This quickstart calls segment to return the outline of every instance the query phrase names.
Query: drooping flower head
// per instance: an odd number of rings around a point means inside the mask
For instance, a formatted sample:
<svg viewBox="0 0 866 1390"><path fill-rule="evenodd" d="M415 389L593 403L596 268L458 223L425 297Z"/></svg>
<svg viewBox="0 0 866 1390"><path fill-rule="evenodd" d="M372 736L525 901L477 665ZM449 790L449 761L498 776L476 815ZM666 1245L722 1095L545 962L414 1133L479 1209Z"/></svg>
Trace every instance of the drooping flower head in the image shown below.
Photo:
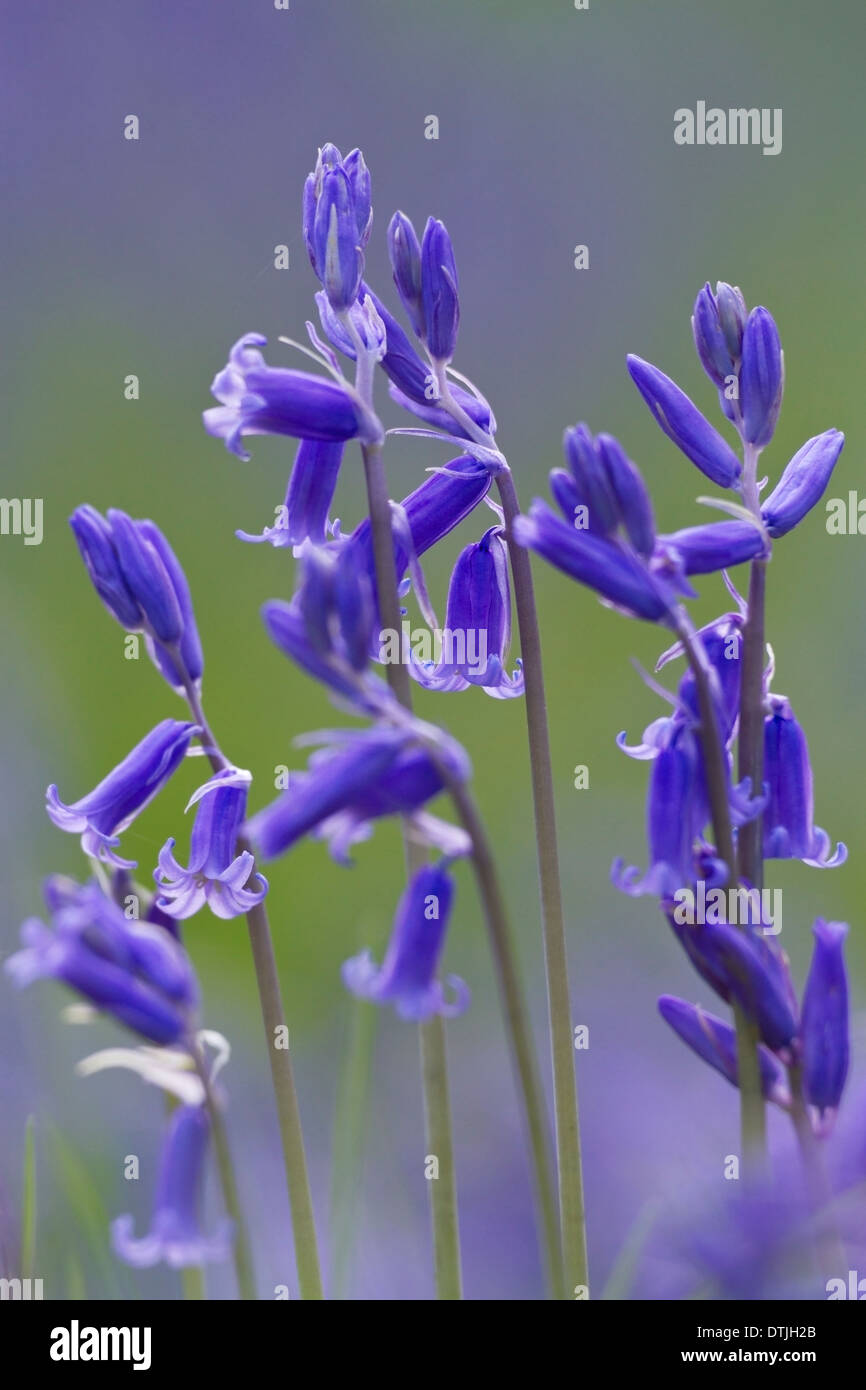
<svg viewBox="0 0 866 1390"><path fill-rule="evenodd" d="M152 1043L165 1045L177 1042L189 1033L198 998L195 976L185 951L167 931L152 923L128 920L123 911L94 884L79 885L58 877L47 880L44 896L53 920L50 928L37 918L28 919L21 928L22 949L8 958L5 968L15 984L23 988L39 978L54 978L66 984L99 1010L104 1011Z"/></svg>
<svg viewBox="0 0 866 1390"><path fill-rule="evenodd" d="M840 866L847 859L847 848L841 841L832 855L830 838L826 831L813 824L813 779L807 739L787 700L782 696L769 695L764 728L764 773L769 795L763 818L763 853L765 858L798 858L810 866L823 868Z"/></svg>
<svg viewBox="0 0 866 1390"><path fill-rule="evenodd" d="M328 443L338 443L362 434L364 426L363 411L348 389L333 381L294 369L269 367L259 349L268 341L261 334L249 333L238 340L230 351L228 364L215 376L211 389L220 404L203 412L203 422L208 433L224 440L227 448L245 461L250 459L241 442L243 436L275 434Z"/></svg>
<svg viewBox="0 0 866 1390"><path fill-rule="evenodd" d="M469 990L460 978L449 976L446 981L456 996L448 1001L442 982L436 977L452 907L454 887L447 865L443 864L425 865L414 874L399 903L390 942L382 966L376 966L369 950L347 961L341 970L344 983L353 994L377 1003L391 1003L401 1018L420 1022L436 1014L451 1017L463 1012L469 1003Z"/></svg>
<svg viewBox="0 0 866 1390"><path fill-rule="evenodd" d="M206 1109L197 1105L181 1105L176 1108L170 1118L162 1152L150 1230L143 1237L134 1237L134 1218L130 1215L119 1216L112 1222L111 1237L114 1253L134 1268L148 1268L162 1261L173 1269L226 1260L231 1252L232 1224L224 1219L212 1235L206 1237L201 1230L198 1211L201 1201L210 1125Z"/></svg>
<svg viewBox="0 0 866 1390"><path fill-rule="evenodd" d="M848 985L843 953L848 924L818 919L813 928L815 943L811 966L803 997L800 1045L806 1099L823 1115L838 1108L848 1074L849 1060L849 1018Z"/></svg>
<svg viewBox="0 0 866 1390"><path fill-rule="evenodd" d="M120 858L115 852L119 834L128 827L171 777L186 755L192 737L201 731L195 723L164 719L89 793L68 806L60 800L56 785L49 786L46 795L46 810L54 824L67 832L80 834L82 848L86 854L122 868L135 868L137 863Z"/></svg>
<svg viewBox="0 0 866 1390"><path fill-rule="evenodd" d="M329 512L336 488L344 449L343 442L302 440L298 448L288 485L284 504L278 509L275 524L256 536L240 530L235 535L248 542L257 543L267 542L277 548L292 546L296 554L305 541L320 545L325 543L329 526Z"/></svg>
<svg viewBox="0 0 866 1390"><path fill-rule="evenodd" d="M185 920L206 905L218 918L232 918L246 913L265 898L268 888L267 881L259 874L253 874L254 860L249 850L238 851L238 836L246 811L248 789L252 780L250 772L230 767L217 774L195 792L187 808L198 805L191 836L189 865L184 869L173 855L175 840L170 838L160 851L158 867L154 875L160 892L155 906L170 917Z"/></svg>

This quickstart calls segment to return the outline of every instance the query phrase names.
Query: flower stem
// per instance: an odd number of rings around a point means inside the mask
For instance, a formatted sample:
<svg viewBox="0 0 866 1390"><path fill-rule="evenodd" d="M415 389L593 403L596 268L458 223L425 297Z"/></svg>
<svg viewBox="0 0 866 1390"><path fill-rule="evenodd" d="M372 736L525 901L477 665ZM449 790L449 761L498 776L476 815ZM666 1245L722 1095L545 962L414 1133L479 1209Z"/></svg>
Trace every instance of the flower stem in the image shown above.
<svg viewBox="0 0 866 1390"><path fill-rule="evenodd" d="M438 1178L428 1182L434 1254L434 1269L437 1298L448 1302L462 1299L462 1279L456 1178L445 1031L442 1019L437 1017L419 1025L422 1089L425 1119L425 1140L428 1152L438 1158ZM371 443L362 446L371 529L380 625L396 633L401 632L390 506L381 444ZM413 704L407 667L401 662L386 665L388 684L399 703L410 712ZM404 823L404 843L409 875L424 857L419 847L411 842Z"/></svg>
<svg viewBox="0 0 866 1390"><path fill-rule="evenodd" d="M547 709L540 636L529 553L513 538L513 523L521 512L512 474L504 459L496 480L504 512L525 683L525 705L533 798L537 860L541 894L541 909L551 1054L553 1071L559 1205L565 1283L569 1290L589 1287L580 1135L567 958ZM486 448L496 450L495 441L480 428L454 399L444 368L434 366L441 405L469 436Z"/></svg>
<svg viewBox="0 0 866 1390"><path fill-rule="evenodd" d="M462 824L472 842L472 858L494 960L530 1146L536 1200L541 1222L542 1250L548 1282L556 1299L565 1298L558 1217L547 1131L547 1118L525 1003L522 992L501 889L487 835L471 795L464 785L455 781L449 783L449 789Z"/></svg>
<svg viewBox="0 0 866 1390"><path fill-rule="evenodd" d="M323 1296L315 1225L301 1122L288 1043L288 1035L267 910L263 902L250 909L246 916L261 1008L278 1119L291 1213L298 1279L302 1299L321 1300ZM216 773L230 764L217 744L205 717L198 692L191 685L186 692L192 715L203 731L199 738ZM238 837L238 849L252 853L251 848L243 837Z"/></svg>
<svg viewBox="0 0 866 1390"><path fill-rule="evenodd" d="M702 747L716 850L728 868L728 884L734 884L737 869L727 792L727 767L712 691L712 672L702 645L683 610L679 616L677 630L695 678L700 718L699 733ZM758 1056L759 1035L756 1024L737 1003L733 1007L737 1048L737 1070L740 1101L741 1145L744 1169L751 1173L759 1170L765 1161L766 1141L766 1119Z"/></svg>
<svg viewBox="0 0 866 1390"><path fill-rule="evenodd" d="M197 1048L193 1054L204 1089L206 1107L209 1116L216 1160L225 1208L234 1228L233 1245L233 1255L239 1292L243 1301L256 1301L256 1292L249 1238L238 1193L237 1183L221 1106L215 1094L204 1062Z"/></svg>
<svg viewBox="0 0 866 1390"><path fill-rule="evenodd" d="M525 682L525 704L534 809L552 1062L564 1272L567 1289L589 1286L580 1136L568 970L547 710L540 637L529 552L517 544L512 535L513 522L519 514L519 504L511 471L505 470L496 478L505 516Z"/></svg>

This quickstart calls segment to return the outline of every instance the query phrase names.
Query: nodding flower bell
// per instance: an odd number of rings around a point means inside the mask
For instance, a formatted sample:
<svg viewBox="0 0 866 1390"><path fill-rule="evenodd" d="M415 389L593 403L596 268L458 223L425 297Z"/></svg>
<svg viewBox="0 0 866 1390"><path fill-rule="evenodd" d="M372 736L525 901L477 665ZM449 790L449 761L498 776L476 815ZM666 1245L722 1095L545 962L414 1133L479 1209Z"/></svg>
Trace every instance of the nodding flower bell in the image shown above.
<svg viewBox="0 0 866 1390"><path fill-rule="evenodd" d="M388 228L388 248L395 285L416 336L423 341L425 335L425 323L422 284L422 256L420 243L411 220L399 210L394 214Z"/></svg>
<svg viewBox="0 0 866 1390"><path fill-rule="evenodd" d="M131 1215L120 1216L111 1223L111 1238L114 1251L124 1262L136 1268L148 1268L162 1261L174 1269L226 1260L231 1253L232 1223L225 1218L212 1236L201 1233L198 1210L201 1199L210 1125L206 1109L197 1105L179 1105L170 1117L161 1157L150 1230L142 1237L134 1238L134 1221Z"/></svg>
<svg viewBox="0 0 866 1390"><path fill-rule="evenodd" d="M91 505L81 505L70 516L70 524L93 585L108 610L127 631L144 633L150 657L171 686L177 690L200 681L203 671L203 658L188 583L176 556L158 527L150 520L134 520L121 510L110 509L105 518Z"/></svg>
<svg viewBox="0 0 866 1390"><path fill-rule="evenodd" d="M764 776L768 789L768 799L763 815L763 853L765 858L796 858L813 867L826 868L840 866L847 859L847 848L841 841L830 855L830 838L826 831L813 824L813 778L806 737L785 697L771 695L767 698L769 711L764 721Z"/></svg>
<svg viewBox="0 0 866 1390"><path fill-rule="evenodd" d="M241 531L235 533L240 539L254 543L267 542L277 548L292 546L296 551L306 540L320 546L326 542L329 525L329 512L336 488L344 449L344 443L302 440L298 448L289 481L284 504L278 509L275 524L254 535Z"/></svg>
<svg viewBox="0 0 866 1390"><path fill-rule="evenodd" d="M328 838L334 859L346 863L351 845L368 837L374 820L396 814L412 818L419 838L449 854L463 851L465 836L420 810L445 788L447 777L463 782L470 774L470 763L462 748L442 733L435 757L406 730L374 727L366 731L347 731L311 757L307 771L291 776L288 787L278 799L252 817L246 831L264 859L276 858L309 833Z"/></svg>
<svg viewBox="0 0 866 1390"><path fill-rule="evenodd" d="M343 982L349 991L361 998L382 1004L392 1004L400 1018L412 1021L423 1021L437 1014L450 1018L463 1012L471 1001L468 987L456 976L447 976L447 983L454 992L454 1000L448 1000L437 972L450 918L454 888L446 863L425 865L414 874L399 903L390 942L381 967L376 966L368 950L347 961L342 968Z"/></svg>
<svg viewBox="0 0 866 1390"><path fill-rule="evenodd" d="M435 661L409 663L410 674L424 687L445 691L465 690L471 685L479 685L495 698L509 698L523 694L524 684L521 668L510 677L505 668L511 637L511 605L507 550L502 527L494 526L477 542L466 547L458 558L450 582L444 630L435 634L440 650Z"/></svg>
<svg viewBox="0 0 866 1390"><path fill-rule="evenodd" d="M743 470L740 461L731 447L682 390L659 369L635 355L628 355L627 362L629 372L660 428L695 465L720 487L727 488L735 486Z"/></svg>
<svg viewBox="0 0 866 1390"><path fill-rule="evenodd" d="M734 1028L713 1014L673 996L665 995L658 1000L659 1012L674 1031L697 1055L718 1071L734 1086L739 1085L736 1036ZM763 1045L758 1046L758 1059L763 1093L766 1099L785 1106L789 1099L784 1068L777 1058Z"/></svg>
<svg viewBox="0 0 866 1390"><path fill-rule="evenodd" d="M56 876L46 882L44 895L52 917L52 929L36 918L28 919L21 928L22 949L8 958L5 968L15 984L21 988L40 978L55 978L81 994L90 1003L152 1043L163 1045L173 1044L188 1034L197 1002L197 987L190 961L179 943L162 926L127 919L123 911L94 884L82 886Z"/></svg>
<svg viewBox="0 0 866 1390"><path fill-rule="evenodd" d="M165 718L87 795L68 805L60 800L56 785L49 786L46 795L46 810L53 823L64 831L81 834L81 845L86 854L121 868L135 868L136 862L122 859L114 852L120 832L126 829L171 777L187 753L192 737L200 731L196 724Z"/></svg>
<svg viewBox="0 0 866 1390"><path fill-rule="evenodd" d="M363 249L369 237L372 220L369 173L360 150L353 150L344 162L336 146L327 143L319 152L315 170L308 177L304 188L303 209L304 236L313 269L321 281L332 308L339 312L349 308L356 302L364 267Z"/></svg>
<svg viewBox="0 0 866 1390"><path fill-rule="evenodd" d="M260 874L253 874L254 860L249 850L238 853L237 839L246 811L248 789L252 780L250 772L229 768L218 773L195 792L187 806L198 805L191 837L189 865L183 869L173 854L175 839L169 839L160 852L155 877L160 893L156 901L158 909L173 918L186 919L207 905L216 917L226 919L245 914L265 898L268 888L267 882Z"/></svg>
<svg viewBox="0 0 866 1390"><path fill-rule="evenodd" d="M843 954L844 942L848 932L848 924L818 919L813 928L815 940L814 952L803 998L800 1042L804 1087L807 1101L823 1114L838 1109L847 1076L849 1061L849 1020L848 987Z"/></svg>
<svg viewBox="0 0 866 1390"><path fill-rule="evenodd" d="M232 347L227 365L214 378L211 391L220 404L203 412L203 421L207 433L224 440L228 449L246 462L250 457L241 444L242 436L274 434L324 442L340 442L360 435L364 428L363 411L350 392L334 381L292 369L269 367L259 349L268 341L263 335L251 333L243 336Z"/></svg>

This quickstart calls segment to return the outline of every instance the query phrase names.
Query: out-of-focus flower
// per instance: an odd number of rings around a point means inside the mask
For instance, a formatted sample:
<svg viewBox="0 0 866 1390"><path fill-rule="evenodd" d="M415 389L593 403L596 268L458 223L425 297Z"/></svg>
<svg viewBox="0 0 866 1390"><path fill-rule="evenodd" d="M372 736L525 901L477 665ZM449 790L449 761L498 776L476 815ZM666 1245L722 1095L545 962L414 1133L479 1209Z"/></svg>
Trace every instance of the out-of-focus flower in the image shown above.
<svg viewBox="0 0 866 1390"><path fill-rule="evenodd" d="M763 853L765 858L798 858L810 866L822 868L835 867L845 862L848 849L841 841L830 855L830 838L826 831L813 824L813 780L807 740L785 697L771 695L764 727L764 774L768 789L768 799L763 818Z"/></svg>
<svg viewBox="0 0 866 1390"><path fill-rule="evenodd" d="M170 778L186 755L192 737L201 731L194 723L164 719L87 795L68 805L60 800L56 785L49 786L46 795L46 810L53 823L64 831L81 834L81 845L86 854L124 868L136 868L135 862L121 859L114 851L120 833L127 828Z"/></svg>

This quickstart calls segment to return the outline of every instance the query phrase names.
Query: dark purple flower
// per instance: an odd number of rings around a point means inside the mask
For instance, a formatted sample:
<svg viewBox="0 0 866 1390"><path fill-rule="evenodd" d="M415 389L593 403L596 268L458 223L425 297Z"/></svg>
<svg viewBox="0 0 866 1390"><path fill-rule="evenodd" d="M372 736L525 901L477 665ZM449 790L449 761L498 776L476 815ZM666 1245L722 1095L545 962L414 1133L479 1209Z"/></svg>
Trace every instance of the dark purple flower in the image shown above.
<svg viewBox="0 0 866 1390"><path fill-rule="evenodd" d="M111 508L104 519L91 505L82 505L73 512L69 522L93 584L110 613L129 631L144 633L151 657L173 689L198 682L203 672L203 657L188 584L177 558L159 528L150 520L135 521L125 513Z"/></svg>
<svg viewBox="0 0 866 1390"><path fill-rule="evenodd" d="M769 696L769 713L764 723L764 776L768 789L768 800L763 816L763 853L765 858L797 858L814 867L835 867L845 862L848 848L840 841L834 854L830 855L830 838L826 831L813 824L813 779L806 737L787 700L781 696Z"/></svg>
<svg viewBox="0 0 866 1390"><path fill-rule="evenodd" d="M629 372L660 428L701 471L720 487L733 487L741 474L741 464L733 450L680 388L660 370L635 355L629 355L627 361Z"/></svg>
<svg viewBox="0 0 866 1390"><path fill-rule="evenodd" d="M267 880L255 873L252 853L237 850L237 838L246 813L247 795L252 775L232 767L215 775L194 794L188 805L198 805L191 836L189 865L184 869L173 855L175 840L169 839L160 852L154 876L160 891L156 906L172 918L185 919L195 914L206 904L217 918L227 919L244 914L264 899L268 890Z"/></svg>
<svg viewBox="0 0 866 1390"><path fill-rule="evenodd" d="M369 297L385 328L386 343L381 365L391 383L389 393L396 403L429 424L452 435L464 436L464 429L438 404L438 388L435 376L429 365L418 355L400 324L367 284L363 282L360 295ZM489 402L453 383L450 388L455 401L486 434L495 435L496 422ZM330 319L325 327L337 347L351 357L355 355L354 347L345 336L334 338L333 323Z"/></svg>
<svg viewBox="0 0 866 1390"><path fill-rule="evenodd" d="M655 540L655 529L653 511L649 494L639 471L629 459L615 437L602 432L596 437L596 444L605 467L610 486L617 508L619 522L623 527L630 542L639 555L649 558L653 551Z"/></svg>
<svg viewBox="0 0 866 1390"><path fill-rule="evenodd" d="M53 930L36 918L28 919L21 928L22 949L8 959L5 968L15 984L21 988L40 978L55 978L78 992L96 1008L106 1012L149 1041L162 1046L176 1042L188 1032L197 1000L197 987L188 956L170 934L155 924L133 921L94 884L82 886L57 878L47 880L45 897L52 916Z"/></svg>
<svg viewBox="0 0 866 1390"><path fill-rule="evenodd" d="M119 1216L111 1224L112 1247L120 1258L135 1268L148 1268L162 1261L173 1269L226 1260L231 1253L232 1223L225 1219L211 1237L201 1233L198 1215L210 1129L207 1113L202 1106L180 1105L171 1114L161 1158L150 1231L144 1237L134 1238L134 1218L130 1215Z"/></svg>
<svg viewBox="0 0 866 1390"><path fill-rule="evenodd" d="M764 447L772 437L780 410L784 383L784 365L778 332L774 321L768 310L759 306L750 312L744 331L740 375L740 407L742 415L744 439L756 446Z"/></svg>
<svg viewBox="0 0 866 1390"><path fill-rule="evenodd" d="M464 690L470 685L479 685L496 698L508 698L522 694L524 687L522 672L519 668L511 678L505 669L511 636L511 602L506 544L501 526L489 528L479 542L471 544L462 551L455 565L449 588L445 627L434 635L439 649L435 659L428 662L412 661L409 672L426 688L448 691Z"/></svg>
<svg viewBox="0 0 866 1390"><path fill-rule="evenodd" d="M424 866L414 874L399 903L390 942L382 966L377 968L369 950L347 961L342 968L343 983L354 995L378 1003L392 1003L400 1019L423 1021L436 1014L451 1018L463 1012L471 999L464 981L450 975L446 981L456 995L452 1002L447 999L443 985L437 978L437 968L444 945L455 886L444 864Z"/></svg>
<svg viewBox="0 0 866 1390"><path fill-rule="evenodd" d="M653 729L655 752L647 796L646 821L650 865L643 877L637 868L625 868L622 859L615 860L612 872L613 883L631 896L647 894L667 899L694 882L697 842L710 817L698 742L693 728L678 717L657 721Z"/></svg>
<svg viewBox="0 0 866 1390"><path fill-rule="evenodd" d="M309 440L340 442L359 435L362 427L360 410L349 393L336 383L305 372L268 366L259 350L267 341L261 334L250 333L238 340L230 352L228 365L215 377L211 390L220 404L203 412L203 422L208 433L224 440L227 448L246 461L249 457L241 443L242 436L261 434L286 435Z"/></svg>
<svg viewBox="0 0 866 1390"><path fill-rule="evenodd" d="M696 349L707 376L722 391L732 378L736 379L741 351L742 325L737 334L738 312L741 303L743 323L746 317L745 305L739 290L723 283L718 284L715 295L707 282L696 298L692 319L692 327ZM725 306L725 323L722 322L721 298Z"/></svg>
<svg viewBox="0 0 866 1390"><path fill-rule="evenodd" d="M838 430L830 429L806 442L788 463L777 486L761 506L762 515L769 534L775 538L785 534L795 527L821 498L845 441L844 435Z"/></svg>
<svg viewBox="0 0 866 1390"><path fill-rule="evenodd" d="M518 517L514 526L514 534L518 543L533 550L568 575L598 592L606 600L629 615L649 621L663 621L669 614L676 595L662 576L656 577L638 558L614 542L609 542L586 530L578 530L555 515L543 500L536 499L531 505L529 513Z"/></svg>
<svg viewBox="0 0 866 1390"><path fill-rule="evenodd" d="M735 1030L727 1023L697 1006L672 996L664 995L658 1001L659 1013L686 1044L734 1085L738 1086L738 1071ZM784 1067L765 1046L759 1046L758 1055L763 1093L766 1099L784 1105L788 1098Z"/></svg>
<svg viewBox="0 0 866 1390"><path fill-rule="evenodd" d="M416 744L410 731L375 727L364 732L348 731L338 742L313 754L306 772L292 775L287 790L274 802L251 818L246 832L266 861L282 854L310 832L328 838L334 858L346 863L348 847L369 835L371 821L390 815L416 816L423 805L441 792L445 785L440 765L445 764L451 777L462 781L470 774L468 760L460 747L443 737L436 761L427 749ZM440 843L450 853L454 843L446 837Z"/></svg>
<svg viewBox="0 0 866 1390"><path fill-rule="evenodd" d="M303 209L304 236L313 269L322 283L331 306L338 312L350 308L357 298L364 266L363 248L368 240L372 217L370 194L370 178L360 150L353 150L344 163L337 146L326 144L319 152L315 170L308 177L304 188Z"/></svg>
<svg viewBox="0 0 866 1390"><path fill-rule="evenodd" d="M713 924L708 921L688 928L695 955L707 964L708 973L724 982L722 997L736 999L750 1018L755 1020L763 1042L774 1051L787 1047L797 1032L797 1019L786 959L774 952L765 938L760 936L760 926L754 930L722 921Z"/></svg>
<svg viewBox="0 0 866 1390"><path fill-rule="evenodd" d="M317 545L326 543L329 522L329 511L335 492L344 449L343 443L302 440L297 451L283 507L279 508L276 523L257 536L239 530L236 535L243 540L255 543L267 542L275 547L300 546L306 539Z"/></svg>
<svg viewBox="0 0 866 1390"><path fill-rule="evenodd" d="M114 852L119 833L126 829L169 779L186 755L191 739L200 729L193 723L164 719L89 793L70 805L61 802L54 783L47 789L46 809L51 820L62 830L81 834L82 849L89 855L124 868L136 867L135 862L121 859Z"/></svg>
<svg viewBox="0 0 866 1390"><path fill-rule="evenodd" d="M687 528L659 537L659 545L676 553L681 562L684 573L688 575L714 572L744 563L767 553L767 541L757 525L746 521L730 520Z"/></svg>
<svg viewBox="0 0 866 1390"><path fill-rule="evenodd" d="M431 217L427 222L421 248L422 297L424 322L424 341L432 358L439 362L449 362L454 354L459 323L459 307L457 269L450 237L443 223Z"/></svg>
<svg viewBox="0 0 866 1390"><path fill-rule="evenodd" d="M728 613L697 631L715 678L715 699L721 734L726 745L731 741L738 717L741 679L741 663L744 619L740 613ZM690 666L685 672L678 687L678 699L681 707L688 711L694 721L699 723L700 713L696 682ZM682 655L682 645L678 643L662 655L656 665L656 670L660 670L673 658Z"/></svg>
<svg viewBox="0 0 866 1390"><path fill-rule="evenodd" d="M803 999L800 1039L805 1098L822 1113L838 1109L847 1076L849 1061L849 1020L848 987L843 954L844 942L848 932L848 924L817 919L813 929L815 943L812 961Z"/></svg>
<svg viewBox="0 0 866 1390"><path fill-rule="evenodd" d="M416 336L423 341L425 335L425 324L422 291L422 270L421 247L412 222L406 215L399 211L393 215L388 228L388 247L395 285Z"/></svg>

